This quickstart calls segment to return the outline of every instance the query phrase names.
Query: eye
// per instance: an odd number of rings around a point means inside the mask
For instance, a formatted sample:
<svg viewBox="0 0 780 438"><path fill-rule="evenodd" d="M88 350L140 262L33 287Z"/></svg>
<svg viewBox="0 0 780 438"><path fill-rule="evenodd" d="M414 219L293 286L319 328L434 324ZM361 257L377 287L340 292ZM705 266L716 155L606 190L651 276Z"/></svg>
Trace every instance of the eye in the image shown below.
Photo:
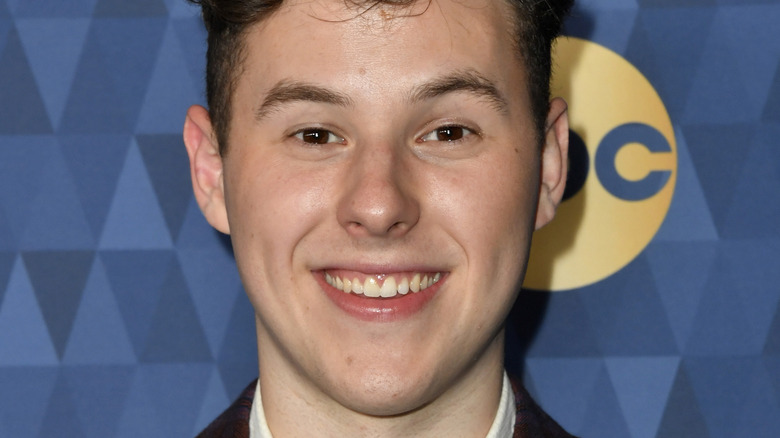
<svg viewBox="0 0 780 438"><path fill-rule="evenodd" d="M298 131L293 136L305 143L309 144L322 145L332 143L345 143L345 139L328 130L320 128L306 128Z"/></svg>
<svg viewBox="0 0 780 438"><path fill-rule="evenodd" d="M420 141L425 142L429 141L452 142L457 141L475 133L471 130L460 125L448 125L439 127L421 137Z"/></svg>

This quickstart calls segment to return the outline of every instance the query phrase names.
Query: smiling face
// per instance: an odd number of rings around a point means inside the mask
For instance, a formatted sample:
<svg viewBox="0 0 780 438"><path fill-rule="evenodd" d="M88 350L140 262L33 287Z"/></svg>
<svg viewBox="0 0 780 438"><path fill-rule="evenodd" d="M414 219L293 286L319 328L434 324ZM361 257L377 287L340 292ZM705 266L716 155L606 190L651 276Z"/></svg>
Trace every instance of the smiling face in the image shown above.
<svg viewBox="0 0 780 438"><path fill-rule="evenodd" d="M238 269L256 313L263 400L278 387L326 410L329 404L372 415L398 415L429 405L455 391L473 393L475 387L500 388L503 351L502 324L521 284L532 231L550 220L563 187L561 168L565 154L565 104L553 102L544 149L536 141L524 70L513 41L512 15L505 4L488 0L423 2L408 9L378 7L360 16L339 0L316 2L292 1L247 32L245 60L234 94L227 155L219 157L204 109L191 108L185 127L185 141L191 156L196 195L207 218L218 230L231 233ZM487 403L495 412L497 397Z"/></svg>

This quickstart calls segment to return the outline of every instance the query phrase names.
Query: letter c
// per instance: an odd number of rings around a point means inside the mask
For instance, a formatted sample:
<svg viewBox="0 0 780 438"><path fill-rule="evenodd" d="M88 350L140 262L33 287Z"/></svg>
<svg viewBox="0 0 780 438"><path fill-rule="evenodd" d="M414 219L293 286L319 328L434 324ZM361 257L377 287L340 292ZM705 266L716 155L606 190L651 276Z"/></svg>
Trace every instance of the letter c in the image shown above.
<svg viewBox="0 0 780 438"><path fill-rule="evenodd" d="M654 170L649 172L645 178L637 181L626 180L618 173L615 164L615 158L618 152L626 145L632 143L640 143L652 153L671 152L671 148L665 137L657 130L649 125L638 123L628 123L615 128L606 135L598 146L595 156L595 164L597 176L603 187L614 196L627 201L640 201L651 197L659 192L665 185L671 175L671 171Z"/></svg>

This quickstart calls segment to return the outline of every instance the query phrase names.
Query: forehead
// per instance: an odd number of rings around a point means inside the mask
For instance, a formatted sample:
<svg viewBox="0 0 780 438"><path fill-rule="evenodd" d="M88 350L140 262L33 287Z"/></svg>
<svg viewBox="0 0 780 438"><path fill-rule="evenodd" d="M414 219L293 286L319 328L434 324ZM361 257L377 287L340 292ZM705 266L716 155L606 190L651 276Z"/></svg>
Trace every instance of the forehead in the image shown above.
<svg viewBox="0 0 780 438"><path fill-rule="evenodd" d="M419 1L403 6L380 3L368 8L343 0L287 1L274 13L249 28L245 36L245 60L243 72L255 86L266 90L280 80L297 80L309 82L321 82L336 79L341 86L370 88L377 92L408 86L425 78L423 76L455 70L475 71L508 88L522 93L516 73L523 70L520 54L516 51L513 12L507 2L491 0L445 0Z"/></svg>

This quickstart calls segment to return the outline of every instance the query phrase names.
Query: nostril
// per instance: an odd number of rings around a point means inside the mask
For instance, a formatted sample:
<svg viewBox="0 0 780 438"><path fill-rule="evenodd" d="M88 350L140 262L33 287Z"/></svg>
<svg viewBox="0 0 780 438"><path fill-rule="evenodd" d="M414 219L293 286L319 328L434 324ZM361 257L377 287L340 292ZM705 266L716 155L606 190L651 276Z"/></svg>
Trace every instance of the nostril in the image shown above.
<svg viewBox="0 0 780 438"><path fill-rule="evenodd" d="M388 228L388 232L392 231L396 229L402 229L405 222L399 221L394 223Z"/></svg>

